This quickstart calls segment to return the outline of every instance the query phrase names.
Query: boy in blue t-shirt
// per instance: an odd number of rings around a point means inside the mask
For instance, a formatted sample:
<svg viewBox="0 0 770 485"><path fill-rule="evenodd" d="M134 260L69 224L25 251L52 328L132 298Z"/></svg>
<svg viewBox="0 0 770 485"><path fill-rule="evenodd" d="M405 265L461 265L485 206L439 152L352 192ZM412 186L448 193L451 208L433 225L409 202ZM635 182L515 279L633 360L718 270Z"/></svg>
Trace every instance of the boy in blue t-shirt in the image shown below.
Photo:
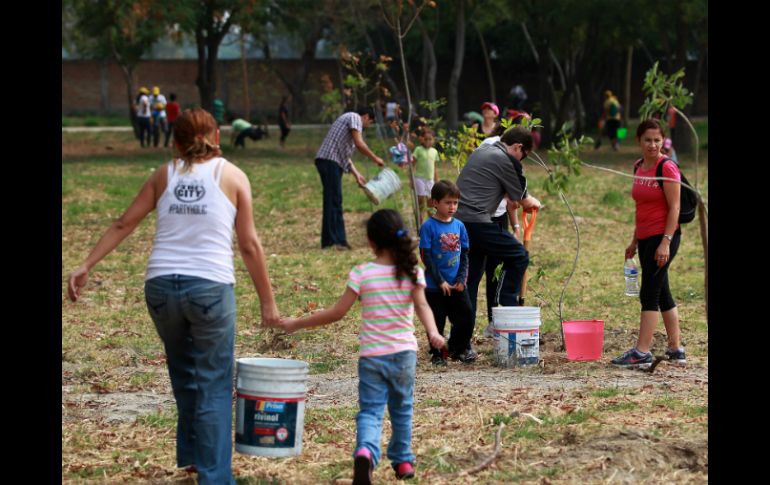
<svg viewBox="0 0 770 485"><path fill-rule="evenodd" d="M438 330L442 336L447 316L452 324L448 345L450 357L454 360L470 363L476 360L478 355L471 347L470 343L473 327L473 312L468 293L465 287L467 278L469 241L466 229L463 223L453 217L457 209L460 197L460 190L452 181L440 180L431 188L431 204L436 208L436 213L425 221L420 229L420 253L425 266L426 285L425 294L434 316ZM446 361L439 350L431 346L432 361L433 365L447 365Z"/></svg>

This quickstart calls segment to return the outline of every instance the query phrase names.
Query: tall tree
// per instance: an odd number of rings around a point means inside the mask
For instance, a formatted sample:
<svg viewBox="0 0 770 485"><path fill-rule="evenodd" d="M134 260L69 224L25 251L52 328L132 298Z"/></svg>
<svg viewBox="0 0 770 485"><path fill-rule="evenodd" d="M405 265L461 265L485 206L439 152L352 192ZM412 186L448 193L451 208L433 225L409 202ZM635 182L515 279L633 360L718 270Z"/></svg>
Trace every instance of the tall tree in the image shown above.
<svg viewBox="0 0 770 485"><path fill-rule="evenodd" d="M173 10L176 18L184 31L194 36L196 42L198 62L198 71L196 80L202 108L212 111L217 87L216 69L220 45L232 26L239 21L239 17L247 7L253 7L259 0L179 0L169 4L169 9Z"/></svg>
<svg viewBox="0 0 770 485"><path fill-rule="evenodd" d="M456 129L459 117L458 90L465 54L466 12L466 0L455 0L456 11L455 12L455 39L453 64L449 79L448 90L448 103L447 122L450 129Z"/></svg>
<svg viewBox="0 0 770 485"><path fill-rule="evenodd" d="M121 69L126 85L126 92L129 115L136 134L136 116L133 99L136 92L134 86L134 72L142 57L148 53L155 42L165 33L167 22L163 3L159 0L65 0L62 4L63 20L70 23L71 30L63 30L63 41L83 55L102 60L113 59Z"/></svg>

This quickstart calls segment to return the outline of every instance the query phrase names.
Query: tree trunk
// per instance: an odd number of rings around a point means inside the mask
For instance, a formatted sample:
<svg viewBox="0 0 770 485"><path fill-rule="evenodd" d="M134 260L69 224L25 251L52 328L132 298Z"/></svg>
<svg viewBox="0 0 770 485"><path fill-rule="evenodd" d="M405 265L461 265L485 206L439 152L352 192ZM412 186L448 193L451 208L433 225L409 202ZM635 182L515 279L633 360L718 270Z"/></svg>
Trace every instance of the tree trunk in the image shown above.
<svg viewBox="0 0 770 485"><path fill-rule="evenodd" d="M482 32L480 30L475 22L472 23L476 31L479 38L482 49L489 85L490 95L489 99L496 104L496 89L493 75L490 60Z"/></svg>
<svg viewBox="0 0 770 485"><path fill-rule="evenodd" d="M244 33L241 29L240 41L241 53L241 61L243 81L244 109L244 117L247 121L251 121L250 112L250 107L248 75Z"/></svg>
<svg viewBox="0 0 770 485"><path fill-rule="evenodd" d="M627 58L625 82L624 104L623 117L623 122L625 126L628 126L628 119L630 110L631 96L631 81L632 69L633 49L633 45L629 45L627 52Z"/></svg>
<svg viewBox="0 0 770 485"><path fill-rule="evenodd" d="M432 102L436 101L436 79L437 63L434 45L421 19L418 17L418 24L420 27L422 33L424 49L427 54L427 68L426 91L426 96L428 101ZM437 110L433 109L429 115L433 118L437 117Z"/></svg>
<svg viewBox="0 0 770 485"><path fill-rule="evenodd" d="M543 126L540 146L550 146L553 132L552 101L554 91L550 74L550 63L545 60L548 55L548 48L547 43L543 43L539 49L539 57L542 61L538 63L538 76L540 88L541 113L534 113L543 119Z"/></svg>
<svg viewBox="0 0 770 485"><path fill-rule="evenodd" d="M459 116L458 95L458 87L464 58L465 42L465 0L457 0L458 9L456 18L455 43L455 51L454 62L449 81L449 92L447 120L449 128L453 130L457 129Z"/></svg>
<svg viewBox="0 0 770 485"><path fill-rule="evenodd" d="M139 130L137 122L137 115L135 110L134 101L135 90L133 80L134 67L132 66L121 65L121 70L124 76L127 92L126 90L128 104L129 118L136 138L139 139Z"/></svg>
<svg viewBox="0 0 770 485"><path fill-rule="evenodd" d="M703 68L706 62L707 54L708 50L707 43L706 43L700 47L698 54L698 61L696 69L695 80L693 88L693 102L690 109L685 111L686 114L695 114L698 108L696 108L699 97Z"/></svg>
<svg viewBox="0 0 770 485"><path fill-rule="evenodd" d="M210 81L208 75L206 53L206 40L203 33L204 27L199 24L196 29L196 43L198 58L198 74L196 80L196 84L198 88L199 92L201 107L211 113L213 106L213 100L210 95Z"/></svg>

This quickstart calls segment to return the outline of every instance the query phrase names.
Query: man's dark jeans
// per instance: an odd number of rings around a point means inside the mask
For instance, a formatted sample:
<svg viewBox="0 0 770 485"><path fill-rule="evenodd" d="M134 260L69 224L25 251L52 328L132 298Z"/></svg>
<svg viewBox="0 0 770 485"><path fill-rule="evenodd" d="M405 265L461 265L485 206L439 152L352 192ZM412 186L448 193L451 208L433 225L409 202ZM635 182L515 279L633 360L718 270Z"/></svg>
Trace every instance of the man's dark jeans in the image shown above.
<svg viewBox="0 0 770 485"><path fill-rule="evenodd" d="M484 273L486 258L495 259L503 262L503 272L501 276L501 284L496 288L497 294L497 302L502 306L520 306L519 299L523 275L528 266L529 260L528 253L522 244L510 233L503 230L497 223L480 223L464 222L469 238L469 270L467 287L473 310L474 320L476 315L478 288L481 278ZM487 281L488 285L494 283Z"/></svg>
<svg viewBox="0 0 770 485"><path fill-rule="evenodd" d="M323 212L322 221L321 244L322 248L337 245L347 245L346 235L343 216L342 201L342 181L343 170L336 162L329 160L317 158L315 163L320 176L323 187Z"/></svg>

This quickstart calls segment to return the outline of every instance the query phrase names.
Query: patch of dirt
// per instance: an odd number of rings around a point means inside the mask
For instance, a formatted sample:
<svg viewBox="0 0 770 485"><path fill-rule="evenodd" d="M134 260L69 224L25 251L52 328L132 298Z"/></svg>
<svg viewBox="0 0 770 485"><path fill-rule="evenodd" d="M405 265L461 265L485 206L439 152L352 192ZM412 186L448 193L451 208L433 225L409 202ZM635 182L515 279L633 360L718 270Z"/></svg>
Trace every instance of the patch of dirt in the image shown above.
<svg viewBox="0 0 770 485"><path fill-rule="evenodd" d="M560 450L549 462L548 466L559 466L566 470L574 470L582 468L587 472L581 475L583 479L591 479L606 481L613 476L612 483L637 483L640 479L666 476L674 478L682 472L692 478L693 473L707 479L708 469L708 441L705 437L699 440L688 441L657 438L643 431L629 429L623 431L601 434L583 442L578 441Z"/></svg>

